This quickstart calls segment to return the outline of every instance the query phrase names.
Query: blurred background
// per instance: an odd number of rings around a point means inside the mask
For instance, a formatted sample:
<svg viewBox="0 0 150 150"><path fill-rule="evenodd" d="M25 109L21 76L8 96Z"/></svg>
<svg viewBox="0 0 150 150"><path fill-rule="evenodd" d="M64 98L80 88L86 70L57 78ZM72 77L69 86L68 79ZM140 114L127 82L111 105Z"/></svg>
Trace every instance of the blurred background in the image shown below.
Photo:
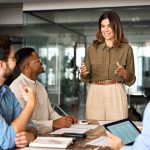
<svg viewBox="0 0 150 150"><path fill-rule="evenodd" d="M116 0L113 1L109 0L105 2L101 0L95 0L91 1L87 0L76 0L75 2L72 0L56 0L58 1L51 0L47 1L33 0L23 0L19 1L15 0L0 0L0 33L6 33L11 35L14 49L17 50L22 47L26 46L35 48L42 60L45 68L45 72L39 76L39 80L44 84L48 92L50 99L53 104L62 108L67 113L79 116L80 119L84 119L84 114L88 84L85 84L80 81L80 72L79 68L84 58L88 46L95 38L96 31L98 28L98 21L99 17L104 11L113 10L117 12L120 16L125 34L129 41L133 49L135 61L136 77L136 83L130 87L126 87L126 89L128 96L130 115L136 120L141 120L142 118L144 109L147 103L150 99L150 0L136 1L132 0L128 1Z"/></svg>

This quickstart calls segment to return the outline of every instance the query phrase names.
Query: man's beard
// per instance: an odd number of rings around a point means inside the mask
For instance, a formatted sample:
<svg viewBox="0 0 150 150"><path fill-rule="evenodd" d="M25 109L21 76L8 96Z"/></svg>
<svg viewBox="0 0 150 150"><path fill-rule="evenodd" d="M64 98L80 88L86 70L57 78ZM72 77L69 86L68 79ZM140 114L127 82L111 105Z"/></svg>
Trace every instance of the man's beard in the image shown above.
<svg viewBox="0 0 150 150"><path fill-rule="evenodd" d="M4 79L6 80L12 75L13 69L10 68L8 64L7 63L7 67L3 76Z"/></svg>

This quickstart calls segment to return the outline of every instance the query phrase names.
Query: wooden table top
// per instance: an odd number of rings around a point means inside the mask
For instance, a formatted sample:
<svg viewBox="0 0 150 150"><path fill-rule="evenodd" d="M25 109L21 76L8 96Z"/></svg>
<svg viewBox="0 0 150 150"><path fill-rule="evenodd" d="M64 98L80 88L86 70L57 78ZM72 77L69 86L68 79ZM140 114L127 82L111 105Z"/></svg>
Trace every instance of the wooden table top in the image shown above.
<svg viewBox="0 0 150 150"><path fill-rule="evenodd" d="M86 145L86 143L88 143L90 141L100 137L100 136L105 135L106 135L105 132L105 130L103 126L102 125L98 125L100 124L96 121L92 121L92 124L97 124L98 126L97 128L89 130L87 133L87 137L85 138L79 138L74 140L73 144L72 144L66 149L64 150L111 150L109 149L111 148L107 147L104 148L90 145ZM40 148L26 147L28 148L19 149L17 148L13 150L45 150L43 149L48 150L63 150L65 149L51 148ZM48 133L47 133L42 136L52 136Z"/></svg>
<svg viewBox="0 0 150 150"><path fill-rule="evenodd" d="M88 143L90 141L100 137L100 136L105 135L106 135L105 131L106 131L102 125L106 123L113 122L111 121L101 121L98 123L98 121L91 121L91 124L97 124L98 126L97 128L89 130L87 133L87 137L85 138L79 138L74 141L73 144L72 144L66 149L50 148L37 148L27 147L22 149L18 149L18 148L12 150L112 150L108 147L106 147L104 148L95 146L87 145L85 144ZM140 122L135 122L135 123L138 127L142 127L142 123ZM49 134L50 133L46 133L43 135L41 136L54 136ZM101 125L99 125L100 122Z"/></svg>
<svg viewBox="0 0 150 150"><path fill-rule="evenodd" d="M101 148L96 146L86 145L86 143L88 143L90 141L100 137L100 136L105 135L106 135L105 132L105 128L104 130L103 126L99 126L95 129L93 129L87 132L87 137L82 139L79 139L75 140L73 144L68 147L68 150L110 150L110 148L106 147L107 148L102 148L101 146Z"/></svg>
<svg viewBox="0 0 150 150"><path fill-rule="evenodd" d="M85 144L88 143L90 141L100 137L100 136L105 135L106 135L105 132L105 130L103 126L99 125L100 124L96 121L92 121L92 124L97 124L98 126L97 128L89 130L87 133L87 137L85 138L79 138L74 141L73 144L72 144L66 149L69 150L110 150L110 148L108 147L104 148L95 146L87 145ZM52 149L48 148L51 150L60 150L60 149ZM62 148L61 150L64 150Z"/></svg>

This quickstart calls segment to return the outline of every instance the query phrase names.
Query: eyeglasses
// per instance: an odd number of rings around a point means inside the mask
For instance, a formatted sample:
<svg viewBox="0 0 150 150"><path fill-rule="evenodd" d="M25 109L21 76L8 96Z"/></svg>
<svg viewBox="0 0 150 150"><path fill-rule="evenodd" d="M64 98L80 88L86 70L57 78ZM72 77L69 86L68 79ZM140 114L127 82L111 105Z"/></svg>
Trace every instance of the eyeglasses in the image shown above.
<svg viewBox="0 0 150 150"><path fill-rule="evenodd" d="M29 63L40 62L41 63L42 62L41 59L37 58L39 59L31 60L27 60L24 65L24 67Z"/></svg>
<svg viewBox="0 0 150 150"><path fill-rule="evenodd" d="M29 61L32 62L36 62L37 61L42 62L41 59L36 59L34 60Z"/></svg>

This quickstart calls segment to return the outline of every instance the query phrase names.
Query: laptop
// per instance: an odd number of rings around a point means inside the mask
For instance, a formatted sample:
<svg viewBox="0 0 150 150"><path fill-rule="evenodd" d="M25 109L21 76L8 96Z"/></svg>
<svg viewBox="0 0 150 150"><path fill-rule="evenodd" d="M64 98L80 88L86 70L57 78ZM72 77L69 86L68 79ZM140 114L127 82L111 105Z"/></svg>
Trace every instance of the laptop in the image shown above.
<svg viewBox="0 0 150 150"><path fill-rule="evenodd" d="M112 133L117 136L121 138L123 143L126 145L132 145L134 142L136 138L141 132L131 120L127 118L128 119L124 119L117 121L105 124L104 125L105 128Z"/></svg>

